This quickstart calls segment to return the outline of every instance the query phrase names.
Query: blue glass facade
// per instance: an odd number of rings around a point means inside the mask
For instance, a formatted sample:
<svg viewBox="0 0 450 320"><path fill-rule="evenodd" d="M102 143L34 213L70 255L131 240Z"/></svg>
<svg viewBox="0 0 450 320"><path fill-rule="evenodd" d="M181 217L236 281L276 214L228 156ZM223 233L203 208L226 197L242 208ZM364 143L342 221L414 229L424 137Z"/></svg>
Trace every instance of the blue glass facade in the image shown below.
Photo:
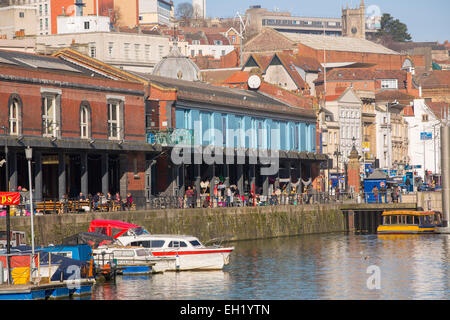
<svg viewBox="0 0 450 320"><path fill-rule="evenodd" d="M298 121L289 121L229 113L225 113L177 107L175 111L175 125L176 129L185 129L194 130L194 144L205 146L212 145L233 148L266 149L284 151L311 152L316 152L316 127L315 123L311 123Z"/></svg>

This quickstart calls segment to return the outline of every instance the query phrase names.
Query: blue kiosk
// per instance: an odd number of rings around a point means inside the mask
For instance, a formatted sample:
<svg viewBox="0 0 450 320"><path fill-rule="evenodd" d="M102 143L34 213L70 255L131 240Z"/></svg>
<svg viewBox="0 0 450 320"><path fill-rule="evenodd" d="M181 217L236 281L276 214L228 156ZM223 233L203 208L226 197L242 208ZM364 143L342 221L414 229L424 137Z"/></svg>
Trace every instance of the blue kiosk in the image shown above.
<svg viewBox="0 0 450 320"><path fill-rule="evenodd" d="M376 185L379 191L382 186L386 187L387 185L387 178L386 174L382 171L379 170L375 170L369 177L364 180L365 199L366 203L377 203L374 193L371 191L373 190ZM379 195L378 203L381 203L381 195ZM385 199L383 199L383 202L385 202Z"/></svg>

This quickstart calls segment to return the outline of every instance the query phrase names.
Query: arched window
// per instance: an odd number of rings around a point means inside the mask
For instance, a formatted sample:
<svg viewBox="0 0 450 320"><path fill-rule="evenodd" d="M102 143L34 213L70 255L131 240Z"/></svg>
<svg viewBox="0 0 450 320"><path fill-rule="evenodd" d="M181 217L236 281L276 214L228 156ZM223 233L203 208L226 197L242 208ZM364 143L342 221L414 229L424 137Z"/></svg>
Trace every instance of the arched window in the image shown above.
<svg viewBox="0 0 450 320"><path fill-rule="evenodd" d="M12 135L20 135L22 130L21 125L21 115L22 103L20 98L16 95L12 95L9 100L9 134Z"/></svg>
<svg viewBox="0 0 450 320"><path fill-rule="evenodd" d="M88 104L84 103L83 102L80 108L80 135L81 139L86 139L90 138L90 122L91 124L90 117L90 108Z"/></svg>

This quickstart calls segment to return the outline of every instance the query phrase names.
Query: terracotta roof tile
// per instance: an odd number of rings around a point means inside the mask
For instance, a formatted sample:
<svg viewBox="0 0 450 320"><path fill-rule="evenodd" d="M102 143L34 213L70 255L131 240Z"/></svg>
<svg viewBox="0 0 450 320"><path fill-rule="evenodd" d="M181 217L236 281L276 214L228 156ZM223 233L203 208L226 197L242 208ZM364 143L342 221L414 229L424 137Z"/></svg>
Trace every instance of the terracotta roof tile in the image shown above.
<svg viewBox="0 0 450 320"><path fill-rule="evenodd" d="M450 110L450 104L446 102L426 102L426 105L432 110L436 117L440 118L441 119L445 113L447 115Z"/></svg>
<svg viewBox="0 0 450 320"><path fill-rule="evenodd" d="M423 89L445 88L450 88L450 71L448 70L435 70L431 72L424 74L420 77L419 76L419 81L422 86Z"/></svg>
<svg viewBox="0 0 450 320"><path fill-rule="evenodd" d="M239 71L237 72L236 72L228 78L222 83L226 84L238 84L247 83L250 73L246 71Z"/></svg>
<svg viewBox="0 0 450 320"><path fill-rule="evenodd" d="M376 101L394 101L396 100L401 103L409 104L409 102L413 101L415 97L413 96L398 90L384 89L386 90L381 90L375 93L375 97Z"/></svg>
<svg viewBox="0 0 450 320"><path fill-rule="evenodd" d="M221 41L222 43L222 45L230 45L229 41L226 37L221 34L216 33L214 34L205 34L206 38L207 38L208 42L210 45L214 45L216 44L215 41Z"/></svg>

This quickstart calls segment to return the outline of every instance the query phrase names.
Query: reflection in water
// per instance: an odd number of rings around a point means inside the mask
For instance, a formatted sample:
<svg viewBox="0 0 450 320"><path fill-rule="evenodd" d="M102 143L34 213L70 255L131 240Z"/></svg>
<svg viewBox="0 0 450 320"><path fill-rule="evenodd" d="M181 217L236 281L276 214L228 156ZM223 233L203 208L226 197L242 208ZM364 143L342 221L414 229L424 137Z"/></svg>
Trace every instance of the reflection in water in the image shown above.
<svg viewBox="0 0 450 320"><path fill-rule="evenodd" d="M450 299L449 269L449 235L400 236L376 235L359 236L339 234L331 235L316 235L275 239L239 242L234 244L236 248L230 258L230 264L221 271L167 273L141 277L118 277L115 283L97 284L92 298L98 300L153 299L170 300L196 299L211 300L245 300L258 299L263 300L330 299L380 299L384 300L407 299ZM366 272L370 266L379 266L381 289L371 290L367 287L367 281L372 274Z"/></svg>
<svg viewBox="0 0 450 320"><path fill-rule="evenodd" d="M118 276L115 283L106 283L96 287L93 299L100 300L140 300L144 299L148 300L159 299L166 300L201 299L205 300L222 299L229 289L229 277L228 273L221 271L196 271L194 272L170 272L146 276Z"/></svg>

